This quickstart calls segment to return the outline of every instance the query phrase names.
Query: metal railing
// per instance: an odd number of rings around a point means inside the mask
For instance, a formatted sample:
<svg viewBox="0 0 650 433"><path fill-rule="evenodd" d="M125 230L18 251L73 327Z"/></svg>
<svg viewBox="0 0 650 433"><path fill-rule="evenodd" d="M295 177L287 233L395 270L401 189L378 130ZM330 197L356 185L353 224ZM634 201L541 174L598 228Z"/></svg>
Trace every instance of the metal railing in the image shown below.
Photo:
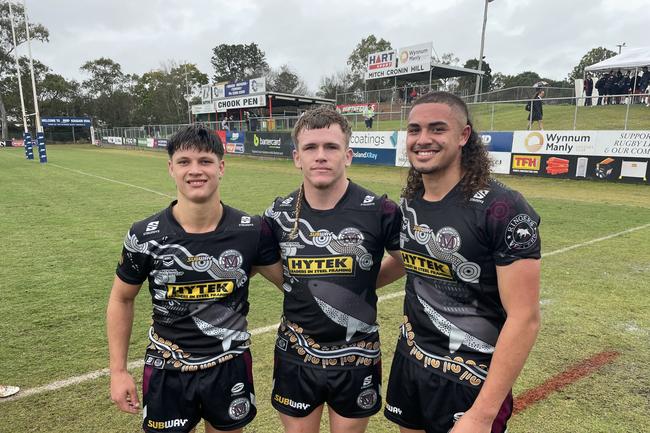
<svg viewBox="0 0 650 433"><path fill-rule="evenodd" d="M567 130L572 129L650 129L650 93L643 94L625 94L601 96L599 106L597 95L591 97L592 106L586 105L587 96L543 98L545 129ZM484 131L507 130L527 130L531 114L523 108L534 99L524 97L503 101L468 103L473 121L478 130ZM148 125L140 127L125 127L98 129L99 138L107 136L130 138L168 138L186 124ZM411 105L400 104L380 103L375 115L372 130L399 130L405 128ZM290 131L300 116L281 116L272 118L266 117L255 118L244 121L228 121L227 126L232 131ZM365 130L363 114L358 113L345 114L354 130ZM202 122L211 130L222 130L222 122ZM513 120L520 123L513 124Z"/></svg>

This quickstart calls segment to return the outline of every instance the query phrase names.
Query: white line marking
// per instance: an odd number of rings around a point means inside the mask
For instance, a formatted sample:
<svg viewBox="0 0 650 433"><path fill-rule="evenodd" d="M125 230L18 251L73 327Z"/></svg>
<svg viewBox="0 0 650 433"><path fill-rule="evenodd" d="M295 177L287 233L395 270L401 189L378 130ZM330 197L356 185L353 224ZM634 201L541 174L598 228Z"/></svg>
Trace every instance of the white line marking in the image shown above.
<svg viewBox="0 0 650 433"><path fill-rule="evenodd" d="M165 197L174 199L177 196L174 196L143 187L113 179L89 173L52 163L48 163L49 166L52 166L79 174L100 179L110 182L115 183L126 186L139 189L159 195Z"/></svg>
<svg viewBox="0 0 650 433"><path fill-rule="evenodd" d="M598 238L578 244L560 249L553 251L542 255L542 257L548 257L554 255L559 254L573 250L582 247L606 240L623 235L629 233L640 230L650 227L650 223L636 227L632 228L616 233L606 236Z"/></svg>

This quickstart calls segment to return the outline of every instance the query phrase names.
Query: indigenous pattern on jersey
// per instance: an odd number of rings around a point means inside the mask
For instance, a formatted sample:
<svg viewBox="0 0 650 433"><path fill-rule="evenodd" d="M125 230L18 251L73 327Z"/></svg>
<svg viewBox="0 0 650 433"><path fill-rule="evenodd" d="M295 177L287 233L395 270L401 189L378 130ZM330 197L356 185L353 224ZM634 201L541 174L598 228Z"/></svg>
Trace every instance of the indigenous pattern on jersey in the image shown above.
<svg viewBox="0 0 650 433"><path fill-rule="evenodd" d="M407 274L404 316L398 348L424 367L429 367L455 380L479 387L485 379L497 339L506 317L498 292L496 265L507 265L524 258L540 258L539 217L520 194L493 180L487 189L478 191L467 201L459 184L439 202L427 202L420 196L413 200L402 199L400 205L403 215L401 239L401 252Z"/></svg>
<svg viewBox="0 0 650 433"><path fill-rule="evenodd" d="M173 202L166 210L133 225L125 238L122 255L116 271L119 278L130 284L141 284L148 278L153 307L152 321L145 363L157 368L191 371L208 368L237 356L248 348L250 335L247 331L248 295L249 274L253 265L267 265L277 262L280 258L269 227L260 217L252 217L224 204L222 218L214 232L197 234L186 233L174 218L172 212Z"/></svg>
<svg viewBox="0 0 650 433"><path fill-rule="evenodd" d="M378 196L351 182L345 194L332 210L312 210L306 201L302 200L296 237L291 236L296 218L297 190L285 198L278 198L266 212L265 216L280 246L284 270L284 313L276 342L276 353L287 360L334 368L361 365L367 366L379 361L380 350L376 312L376 280L384 250L398 250L401 218L397 205L384 196Z"/></svg>

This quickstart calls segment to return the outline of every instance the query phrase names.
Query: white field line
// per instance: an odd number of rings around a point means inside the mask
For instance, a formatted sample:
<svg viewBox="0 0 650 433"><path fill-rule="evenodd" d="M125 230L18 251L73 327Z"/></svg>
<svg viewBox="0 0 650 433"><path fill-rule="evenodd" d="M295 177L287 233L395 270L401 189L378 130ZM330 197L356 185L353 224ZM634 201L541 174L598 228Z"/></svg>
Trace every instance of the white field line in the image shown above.
<svg viewBox="0 0 650 433"><path fill-rule="evenodd" d="M109 370L106 368L81 375L53 382L49 384L24 390L20 392L16 395L8 398L0 399L0 403L10 401L59 389L103 377L109 375ZM632 228L606 236L594 239L550 252L543 255L543 257L547 257L566 252L623 235L629 233L650 227L650 223L644 225ZM173 198L172 196L152 190L135 185L65 167L50 163L48 164L80 174L140 189L163 196ZM279 323L257 328L250 331L252 335L258 335L267 333L277 329ZM383 295L378 298L378 303L404 295L403 291ZM138 360L128 363L127 367L130 369L135 369L143 366L143 360Z"/></svg>

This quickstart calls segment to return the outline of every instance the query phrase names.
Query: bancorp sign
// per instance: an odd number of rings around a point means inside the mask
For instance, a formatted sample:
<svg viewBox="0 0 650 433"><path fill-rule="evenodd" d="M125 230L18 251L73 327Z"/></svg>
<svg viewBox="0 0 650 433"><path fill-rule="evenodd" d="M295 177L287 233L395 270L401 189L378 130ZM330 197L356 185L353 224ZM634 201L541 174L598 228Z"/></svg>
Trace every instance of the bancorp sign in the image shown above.
<svg viewBox="0 0 650 433"><path fill-rule="evenodd" d="M398 131L393 131L391 132L353 132L350 141L350 147L354 149L361 148L375 148L394 149L397 147L398 137Z"/></svg>

